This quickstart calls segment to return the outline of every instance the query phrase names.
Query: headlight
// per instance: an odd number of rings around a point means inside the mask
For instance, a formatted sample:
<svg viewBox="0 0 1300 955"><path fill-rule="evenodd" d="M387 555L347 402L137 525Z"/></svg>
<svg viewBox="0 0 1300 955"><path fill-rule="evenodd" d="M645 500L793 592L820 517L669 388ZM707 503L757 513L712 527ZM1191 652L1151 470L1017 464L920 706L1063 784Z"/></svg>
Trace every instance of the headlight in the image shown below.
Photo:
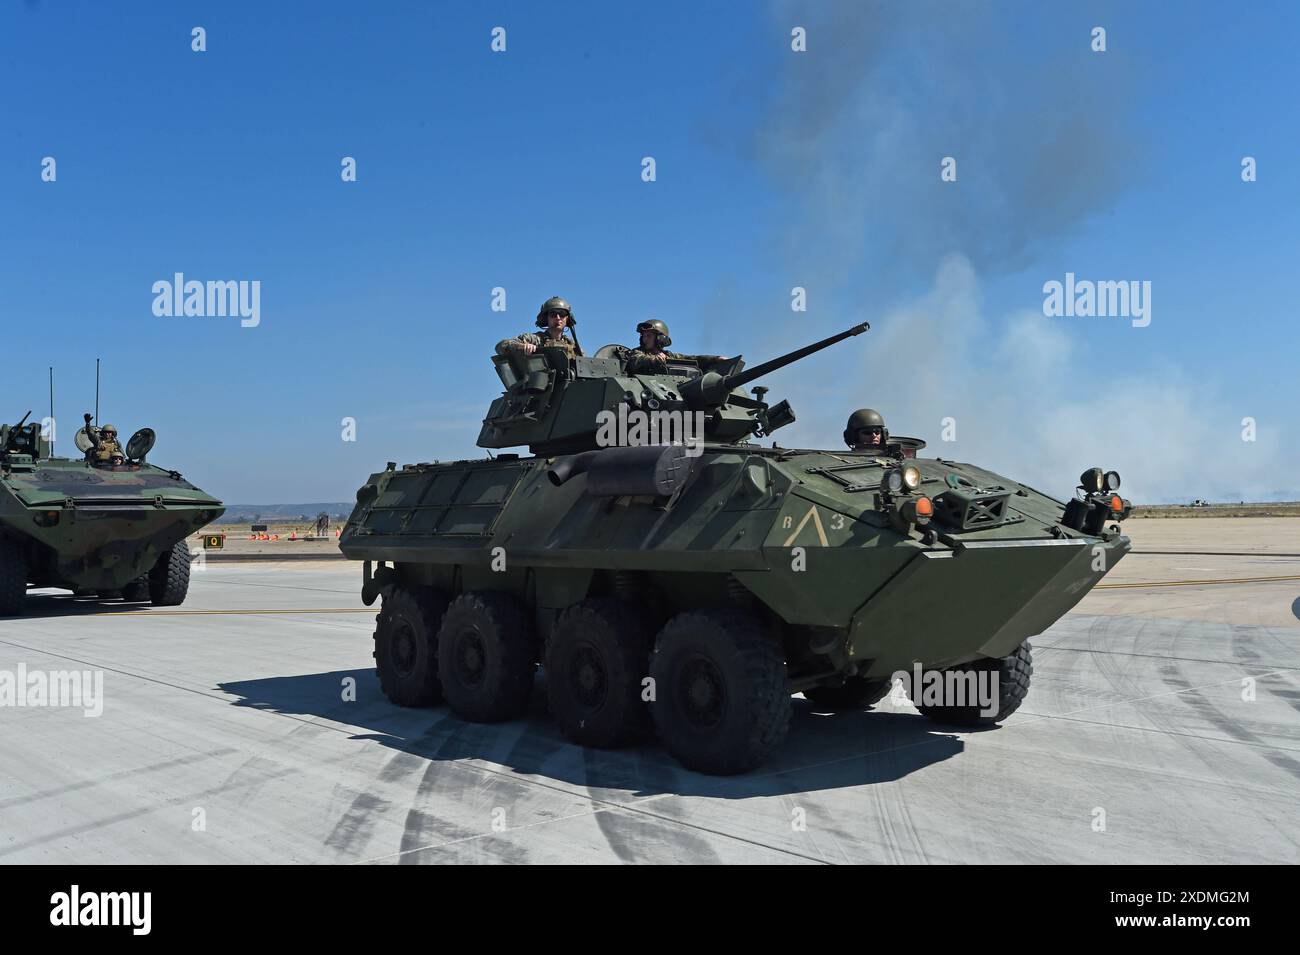
<svg viewBox="0 0 1300 955"><path fill-rule="evenodd" d="M1117 491L1121 485L1120 474L1116 471L1109 471L1105 473L1103 480L1104 482L1104 489L1109 492Z"/></svg>
<svg viewBox="0 0 1300 955"><path fill-rule="evenodd" d="M1091 468L1084 472L1080 478L1080 483L1085 492L1090 493L1098 493L1103 490L1104 476L1100 468Z"/></svg>
<svg viewBox="0 0 1300 955"><path fill-rule="evenodd" d="M896 494L902 491L904 477L898 469L890 469L884 475L882 479L882 488L890 494Z"/></svg>
<svg viewBox="0 0 1300 955"><path fill-rule="evenodd" d="M905 486L910 490L915 490L919 485L921 481L921 474L918 468L909 465L902 469L902 480Z"/></svg>

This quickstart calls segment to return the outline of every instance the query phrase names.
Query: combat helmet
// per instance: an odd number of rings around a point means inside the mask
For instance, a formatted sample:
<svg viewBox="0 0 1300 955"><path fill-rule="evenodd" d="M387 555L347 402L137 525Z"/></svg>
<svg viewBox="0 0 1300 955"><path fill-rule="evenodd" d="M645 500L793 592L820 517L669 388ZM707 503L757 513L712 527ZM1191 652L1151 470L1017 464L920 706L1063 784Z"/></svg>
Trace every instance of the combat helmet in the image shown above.
<svg viewBox="0 0 1300 955"><path fill-rule="evenodd" d="M636 327L638 335L643 331L648 330L652 330L656 332L656 342L658 347L662 349L666 348L672 344L672 340L670 336L668 326L662 320L656 319L651 319L639 323Z"/></svg>
<svg viewBox="0 0 1300 955"><path fill-rule="evenodd" d="M572 308L564 297L554 296L544 302L539 310L535 322L538 328L547 328L547 313L553 310L562 310L568 313L567 328L572 328L577 324Z"/></svg>
<svg viewBox="0 0 1300 955"><path fill-rule="evenodd" d="M865 428L872 428L879 427L882 431L881 450L888 442L889 433L883 417L878 411L868 408L855 410L849 417L843 435L844 442L852 449L857 443L856 439L859 431Z"/></svg>

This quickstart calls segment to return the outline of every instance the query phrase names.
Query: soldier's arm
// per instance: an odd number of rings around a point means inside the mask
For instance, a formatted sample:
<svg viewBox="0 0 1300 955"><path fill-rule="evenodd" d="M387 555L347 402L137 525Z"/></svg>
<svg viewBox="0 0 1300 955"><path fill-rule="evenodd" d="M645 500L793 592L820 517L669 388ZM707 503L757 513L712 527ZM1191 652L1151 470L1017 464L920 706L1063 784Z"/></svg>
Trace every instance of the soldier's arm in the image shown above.
<svg viewBox="0 0 1300 955"><path fill-rule="evenodd" d="M92 416L87 412L84 416L85 427L84 429L91 446L91 450L97 450L100 445L100 440L96 432L92 429L91 424Z"/></svg>
<svg viewBox="0 0 1300 955"><path fill-rule="evenodd" d="M523 344L531 344L535 348L541 344L541 339L536 333L526 332L515 337L505 339L497 343L496 348L497 355L505 355L508 351L515 350L519 350Z"/></svg>
<svg viewBox="0 0 1300 955"><path fill-rule="evenodd" d="M639 349L629 351L626 357L626 367L629 373L638 374L657 374L666 370L666 357L662 354L651 354Z"/></svg>

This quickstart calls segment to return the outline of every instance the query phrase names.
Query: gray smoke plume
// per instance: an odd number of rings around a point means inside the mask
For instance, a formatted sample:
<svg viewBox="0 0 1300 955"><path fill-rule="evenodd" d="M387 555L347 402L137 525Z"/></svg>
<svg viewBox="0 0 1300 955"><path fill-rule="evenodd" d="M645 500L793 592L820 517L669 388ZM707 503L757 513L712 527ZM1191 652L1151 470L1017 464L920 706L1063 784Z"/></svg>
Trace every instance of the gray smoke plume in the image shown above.
<svg viewBox="0 0 1300 955"><path fill-rule="evenodd" d="M754 80L750 156L769 174L787 225L772 251L792 283L808 286L809 313L792 321L773 310L764 335L746 347L755 355L772 355L866 317L876 326L865 336L775 376L773 395L790 394L800 420L777 436L785 446L836 447L848 413L857 406L876 406L897 432L927 439L932 455L980 463L1062 498L1069 495L1083 469L1094 466L1121 470L1129 497L1150 502L1206 497L1225 499L1277 496L1279 468L1300 471L1296 451L1274 427L1253 443L1240 440L1241 410L1224 400L1222 383L1188 376L1143 348L1143 333L1123 320L1044 317L1038 291L1005 314L989 315L981 298L987 280L1033 267L1059 279L1061 247L1091 218L1108 214L1124 190L1142 185L1141 137L1133 135L1136 87L1122 54L1089 50L1089 23L1040 30L1037 4L776 2L771 31L787 45ZM1088 338L1126 336L1114 360L1089 352ZM1209 446L1231 454L1243 466L1213 471L1203 467ZM794 25L807 29L807 53L790 53L787 39ZM948 155L957 160L957 182L940 182L940 161ZM955 440L943 442L945 422L952 422Z"/></svg>
<svg viewBox="0 0 1300 955"><path fill-rule="evenodd" d="M1020 270L1068 235L1087 218L1106 214L1117 195L1139 175L1140 157L1133 144L1129 72L1121 53L1092 54L1087 28L1035 33L1032 5L945 3L777 3L771 20L786 35L795 24L807 30L807 53L784 52L775 62L771 85L759 85L761 114L751 140L754 153L787 200L792 229L785 235L785 257L800 272L815 271L818 281L850 293L890 294L902 282L927 277L946 254L964 254L981 275ZM956 160L957 182L940 182L940 163L947 156Z"/></svg>

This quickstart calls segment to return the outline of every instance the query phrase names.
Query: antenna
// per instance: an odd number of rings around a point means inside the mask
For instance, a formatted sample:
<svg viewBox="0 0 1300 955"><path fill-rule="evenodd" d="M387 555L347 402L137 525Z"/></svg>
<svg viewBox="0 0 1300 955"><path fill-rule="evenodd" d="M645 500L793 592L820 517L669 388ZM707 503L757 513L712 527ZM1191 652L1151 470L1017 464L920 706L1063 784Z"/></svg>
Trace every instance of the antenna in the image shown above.
<svg viewBox="0 0 1300 955"><path fill-rule="evenodd" d="M54 396L53 369L50 365L49 372L50 421L49 435L50 443L50 456L53 457L54 453L55 424L54 417Z"/></svg>
<svg viewBox="0 0 1300 955"><path fill-rule="evenodd" d="M96 358L96 385L95 408L95 424L97 428L99 424L99 404L100 382L100 359Z"/></svg>

